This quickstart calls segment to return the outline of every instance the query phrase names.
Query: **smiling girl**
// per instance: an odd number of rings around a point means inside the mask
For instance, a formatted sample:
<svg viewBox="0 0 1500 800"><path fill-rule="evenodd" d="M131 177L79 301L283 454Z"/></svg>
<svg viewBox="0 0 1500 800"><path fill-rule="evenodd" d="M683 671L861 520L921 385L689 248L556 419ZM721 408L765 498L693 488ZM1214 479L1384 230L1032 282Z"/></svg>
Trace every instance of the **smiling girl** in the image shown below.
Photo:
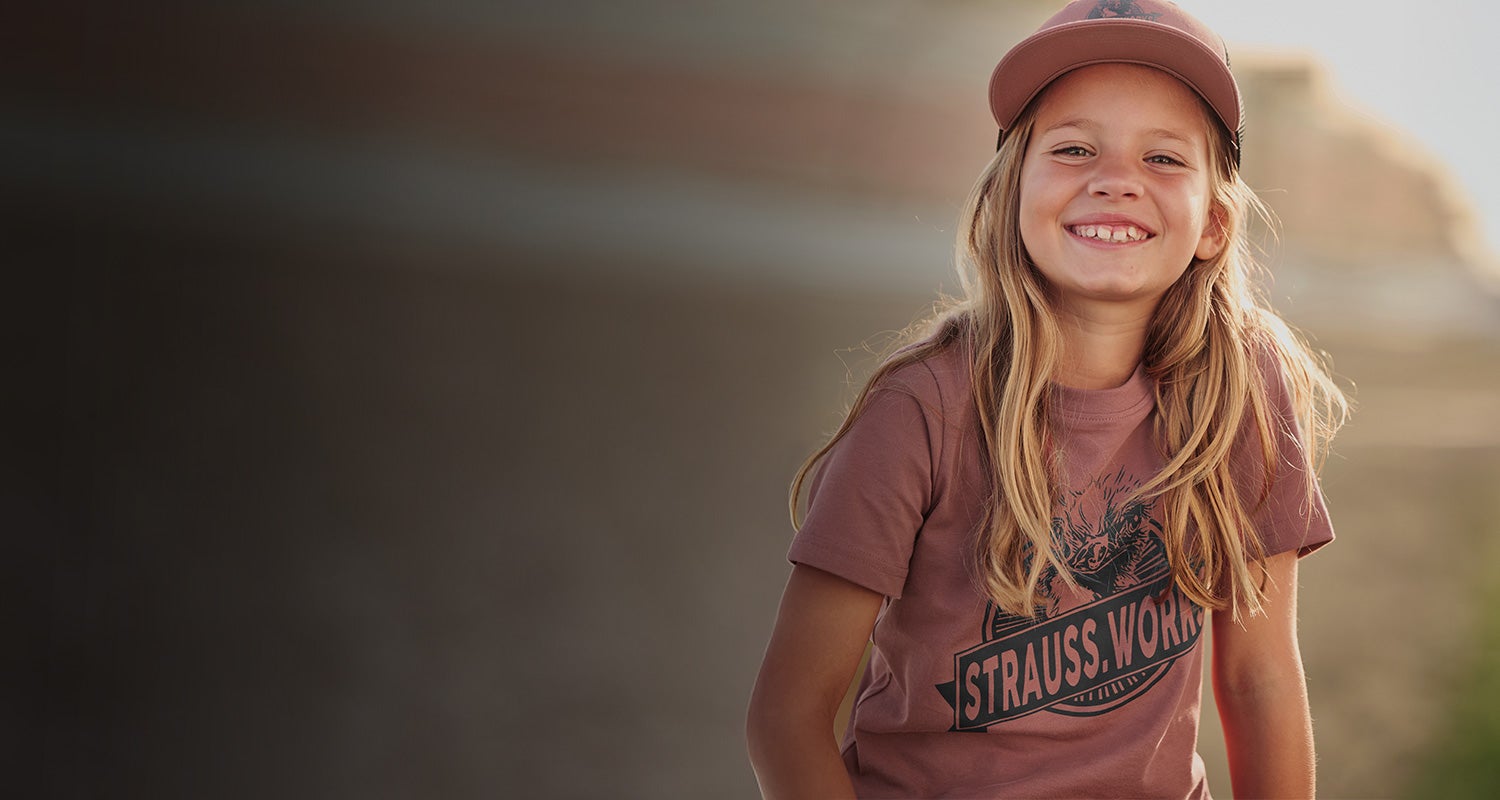
<svg viewBox="0 0 1500 800"><path fill-rule="evenodd" d="M793 511L806 484L808 510L788 555L794 565L751 702L747 729L752 761L766 797L1207 797L1207 781L1196 748L1205 629L1213 629L1212 677L1237 797L1312 796L1314 789L1313 741L1296 631L1297 560L1334 538L1313 465L1345 412L1345 399L1307 348L1252 291L1245 223L1258 202L1239 176L1241 104L1222 39L1169 2L1078 0L1005 55L993 74L989 99L1003 138L968 201L959 252L966 296L876 370L832 440L810 458L792 484ZM868 642L871 655L841 745L829 737L834 715Z"/></svg>

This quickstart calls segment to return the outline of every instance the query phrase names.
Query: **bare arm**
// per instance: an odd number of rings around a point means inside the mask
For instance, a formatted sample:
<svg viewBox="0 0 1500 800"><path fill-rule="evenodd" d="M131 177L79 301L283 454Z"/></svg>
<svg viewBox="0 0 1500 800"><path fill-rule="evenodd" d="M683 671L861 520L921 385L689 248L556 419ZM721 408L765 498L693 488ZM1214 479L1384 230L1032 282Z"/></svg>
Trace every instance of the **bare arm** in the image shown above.
<svg viewBox="0 0 1500 800"><path fill-rule="evenodd" d="M1263 615L1242 619L1243 625L1233 622L1228 612L1215 613L1213 619L1213 688L1224 730L1234 795L1239 798L1312 798L1315 792L1315 765L1313 741L1305 678L1297 639L1296 622L1297 553L1292 551L1267 558L1268 583Z"/></svg>
<svg viewBox="0 0 1500 800"><path fill-rule="evenodd" d="M751 760L764 798L854 798L854 792L833 737L833 720L858 665L883 600L882 595L828 573L797 564L787 584L773 632L751 699L747 722L747 736Z"/></svg>

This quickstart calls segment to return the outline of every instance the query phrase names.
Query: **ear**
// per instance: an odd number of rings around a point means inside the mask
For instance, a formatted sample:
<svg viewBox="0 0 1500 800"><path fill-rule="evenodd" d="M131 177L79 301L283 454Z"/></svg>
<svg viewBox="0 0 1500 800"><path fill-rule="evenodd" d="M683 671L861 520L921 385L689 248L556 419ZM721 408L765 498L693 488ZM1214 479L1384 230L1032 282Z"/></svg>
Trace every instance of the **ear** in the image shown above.
<svg viewBox="0 0 1500 800"><path fill-rule="evenodd" d="M1227 243L1228 233L1228 220L1226 211L1219 203L1212 203L1204 230L1200 238L1195 254L1197 259L1204 261L1214 258L1219 254Z"/></svg>

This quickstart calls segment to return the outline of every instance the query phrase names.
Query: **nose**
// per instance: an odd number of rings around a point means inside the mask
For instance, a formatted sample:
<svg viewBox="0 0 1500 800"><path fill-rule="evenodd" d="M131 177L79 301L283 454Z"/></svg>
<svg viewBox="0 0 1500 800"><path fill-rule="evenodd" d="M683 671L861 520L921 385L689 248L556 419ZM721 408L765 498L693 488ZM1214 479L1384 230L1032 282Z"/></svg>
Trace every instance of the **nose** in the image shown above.
<svg viewBox="0 0 1500 800"><path fill-rule="evenodd" d="M1139 174L1140 165L1132 159L1119 156L1100 156L1095 161L1095 169L1090 178L1089 189L1091 196L1102 198L1134 198L1139 197L1143 189Z"/></svg>

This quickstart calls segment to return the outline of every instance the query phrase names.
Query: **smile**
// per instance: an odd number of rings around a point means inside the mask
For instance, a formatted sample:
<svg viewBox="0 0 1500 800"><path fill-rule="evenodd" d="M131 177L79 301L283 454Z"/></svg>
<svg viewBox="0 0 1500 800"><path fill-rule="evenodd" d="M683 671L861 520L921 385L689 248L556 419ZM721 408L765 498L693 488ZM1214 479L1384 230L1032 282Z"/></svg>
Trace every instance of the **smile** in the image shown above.
<svg viewBox="0 0 1500 800"><path fill-rule="evenodd" d="M1152 234L1133 225L1119 225L1088 224L1067 227L1070 233L1081 238L1107 242L1125 243L1142 241L1152 237Z"/></svg>

